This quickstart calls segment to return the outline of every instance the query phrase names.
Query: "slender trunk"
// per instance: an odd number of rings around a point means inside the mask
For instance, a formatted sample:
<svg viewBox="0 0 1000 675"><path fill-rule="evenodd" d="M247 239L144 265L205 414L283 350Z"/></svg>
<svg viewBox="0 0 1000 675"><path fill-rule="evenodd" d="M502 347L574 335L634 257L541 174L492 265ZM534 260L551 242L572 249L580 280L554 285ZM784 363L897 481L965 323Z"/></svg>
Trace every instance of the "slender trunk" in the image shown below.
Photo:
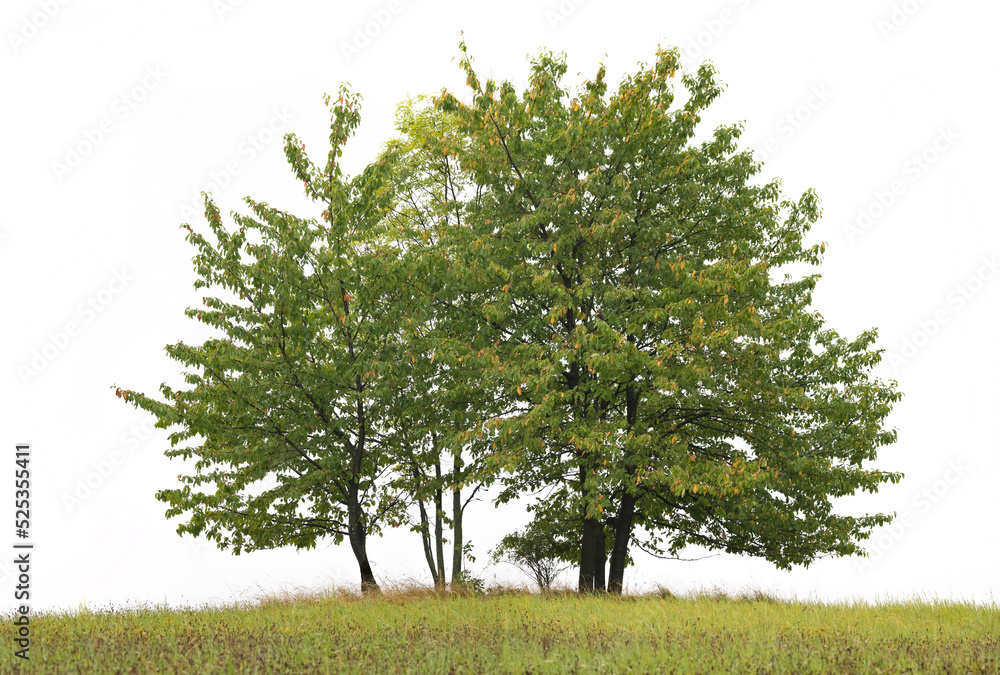
<svg viewBox="0 0 1000 675"><path fill-rule="evenodd" d="M593 573L594 583L594 590L598 592L603 592L606 590L605 565L607 559L606 542L606 536L604 524L600 521L596 521L596 541L594 559L594 569Z"/></svg>
<svg viewBox="0 0 1000 675"><path fill-rule="evenodd" d="M615 531L608 576L608 591L613 594L622 595L623 589L624 573L633 526L635 511L636 497L629 489L629 482L634 479L634 467L629 465L631 461L631 457L626 457L627 479L622 488L623 492L615 522ZM626 418L628 429L631 430L636 425L638 401L639 397L634 387L629 386L626 391Z"/></svg>
<svg viewBox="0 0 1000 675"><path fill-rule="evenodd" d="M439 586L439 580L437 576L437 570L434 559L432 548L429 519L425 505L424 500L418 497L417 502L419 510L420 520L420 533L422 546L424 551L425 559L427 563L435 586ZM412 461L412 468L414 480L417 487L415 488L418 494L422 483L423 474L415 461ZM410 455L413 456L411 450Z"/></svg>
<svg viewBox="0 0 1000 675"><path fill-rule="evenodd" d="M418 500L421 522L421 527L420 532L426 561L428 565L435 586L439 586L439 581L433 554L432 549L429 521L423 500Z"/></svg>
<svg viewBox="0 0 1000 675"><path fill-rule="evenodd" d="M348 526L349 540L358 563L361 576L361 590L363 595L381 595L381 591L376 581L367 555L366 546L367 531L359 496L359 485L361 478L362 461L365 455L367 428L363 396L364 388L360 375L356 375L355 381L358 394L356 406L357 419L359 423L357 441L351 454L351 479L348 485ZM344 310L346 315L349 310L345 294ZM349 344L351 360L354 359L353 346Z"/></svg>
<svg viewBox="0 0 1000 675"><path fill-rule="evenodd" d="M436 587L443 589L446 577L445 574L443 536L443 492L440 484L441 474L441 468L439 460L435 465L436 475L438 482L434 495L435 497L435 509L436 515L435 524L435 528L437 571Z"/></svg>
<svg viewBox="0 0 1000 675"><path fill-rule="evenodd" d="M596 556L597 546L598 524L596 520L586 517L586 500L587 496L586 485L586 470L581 466L580 471L580 484L583 503L581 507L583 519L578 587L578 593L591 593L594 589L594 560Z"/></svg>
<svg viewBox="0 0 1000 675"><path fill-rule="evenodd" d="M462 527L463 511L461 501L461 459L460 450L456 450L454 461L452 497L453 495L453 558L451 583L453 588L457 588L462 582L463 544L463 532Z"/></svg>
<svg viewBox="0 0 1000 675"><path fill-rule="evenodd" d="M626 491L622 498L616 521L614 544L612 549L608 579L608 591L618 595L622 594L624 573L628 550L632 531L634 516L635 496Z"/></svg>
<svg viewBox="0 0 1000 675"><path fill-rule="evenodd" d="M361 516L361 507L357 497L357 485L351 487L348 502L348 522L349 540L359 566L361 578L361 589L363 595L380 595L381 591L375 579L366 551L366 530L364 522Z"/></svg>

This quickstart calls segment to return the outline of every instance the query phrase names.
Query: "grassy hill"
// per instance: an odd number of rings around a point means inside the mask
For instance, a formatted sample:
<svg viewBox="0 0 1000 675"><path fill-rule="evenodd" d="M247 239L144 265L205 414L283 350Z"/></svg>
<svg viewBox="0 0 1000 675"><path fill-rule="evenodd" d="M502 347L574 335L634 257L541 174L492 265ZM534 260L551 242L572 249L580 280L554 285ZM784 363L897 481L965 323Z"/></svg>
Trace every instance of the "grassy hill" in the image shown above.
<svg viewBox="0 0 1000 675"><path fill-rule="evenodd" d="M389 592L381 599L367 599L344 593L264 600L260 605L200 610L142 609L35 616L32 622L31 666L14 657L11 640L0 656L0 672L75 673L592 673L624 672L651 673L1000 673L1000 607L940 602L836 605L778 601L759 594L740 598L705 594L682 598L667 593L619 598L558 593L542 596L521 592L492 592L486 595L440 596L426 590Z"/></svg>

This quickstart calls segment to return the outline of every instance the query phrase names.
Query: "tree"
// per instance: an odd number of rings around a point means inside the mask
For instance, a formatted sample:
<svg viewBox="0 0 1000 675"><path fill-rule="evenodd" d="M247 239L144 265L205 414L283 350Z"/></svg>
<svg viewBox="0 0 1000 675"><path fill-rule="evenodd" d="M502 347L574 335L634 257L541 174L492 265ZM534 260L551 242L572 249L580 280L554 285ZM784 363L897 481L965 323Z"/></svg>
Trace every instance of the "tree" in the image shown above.
<svg viewBox="0 0 1000 675"><path fill-rule="evenodd" d="M624 79L616 93L608 97L604 67L574 95L560 86L566 59L545 52L532 62L530 86L519 96L512 83L481 82L466 54L461 61L472 95L468 103L446 90L435 102L456 120L457 135L443 139L441 148L480 190L465 206L465 220L438 231L433 264L422 250L425 268L446 271L452 297L476 297L460 307L473 330L451 334L466 367L499 384L511 414L481 417L495 432L484 464L505 482L504 500L531 490L556 487L545 509L579 514L580 591L600 590L606 539L612 541L606 587L620 594L632 541L655 552L676 551L691 543L764 557L783 569L827 555L861 554L857 543L892 517L881 514L852 517L833 514L830 500L901 479L901 474L863 468L881 446L896 440L882 422L901 394L869 373L880 360L873 329L850 341L840 337L809 305L818 274L775 281L779 273L819 264L826 245L803 242L819 215L818 197L809 190L796 202L781 199L778 182L752 183L760 168L749 152L738 152L739 125L721 126L705 142L694 142L701 112L722 92L710 64L680 76L688 96L676 103L673 83L680 69L678 50L658 49L655 63Z"/></svg>
<svg viewBox="0 0 1000 675"><path fill-rule="evenodd" d="M535 519L523 531L505 535L493 552L493 562L506 562L515 566L534 580L541 592L551 590L552 584L560 573L569 567L566 561L576 547L573 543L554 535L552 524Z"/></svg>
<svg viewBox="0 0 1000 675"><path fill-rule="evenodd" d="M452 529L451 586L461 584L465 558L469 557L470 544L465 534L464 511L472 499L492 476L479 462L489 439L474 424L484 415L500 414L492 389L463 366L463 354L453 347L460 342L453 338L475 328L464 309L477 298L458 293L445 282L451 261L444 267L428 266L442 228L462 225L465 209L464 200L474 198L476 188L441 149L444 139L455 141L454 120L422 99L404 101L397 110L396 125L399 136L388 143L385 152L393 158L395 204L391 217L399 248L407 254L399 258L397 276L414 298L422 301L420 317L408 317L403 327L408 357L419 364L407 389L409 397L420 402L398 424L394 442L405 448L409 464L399 472L398 488L413 495L420 516L412 528L420 533L425 559L436 587L444 588L446 581L445 526ZM450 517L444 504L446 491L451 493Z"/></svg>
<svg viewBox="0 0 1000 675"><path fill-rule="evenodd" d="M227 336L193 347L180 342L166 347L168 355L196 372L185 372L186 391L161 384L162 402L135 391L115 388L119 397L157 417L156 427L182 427L171 434L167 457L197 458L194 475L178 475L184 487L158 491L157 498L169 504L166 516L189 515L177 533L202 534L236 553L289 545L310 549L325 535L340 543L346 536L359 565L363 592L379 592L366 550L367 536L404 519L410 496L395 489L388 477L406 459L390 440L393 430L386 425L405 415L412 401L397 394L411 378L399 327L411 312L390 264L398 249L389 244L388 214L393 204L391 156L385 156L352 179L344 178L337 160L359 121L358 101L344 88L338 101L331 106L330 149L322 172L306 157L304 145L292 133L285 137L285 155L308 196L323 206L321 221L302 219L246 197L254 216L231 214L239 229L228 233L210 196L205 196L206 216L216 244L186 225L187 238L195 247L196 288L219 287L230 291L233 298L205 297L205 308L188 308L185 314L222 332ZM198 437L193 446L180 443Z"/></svg>

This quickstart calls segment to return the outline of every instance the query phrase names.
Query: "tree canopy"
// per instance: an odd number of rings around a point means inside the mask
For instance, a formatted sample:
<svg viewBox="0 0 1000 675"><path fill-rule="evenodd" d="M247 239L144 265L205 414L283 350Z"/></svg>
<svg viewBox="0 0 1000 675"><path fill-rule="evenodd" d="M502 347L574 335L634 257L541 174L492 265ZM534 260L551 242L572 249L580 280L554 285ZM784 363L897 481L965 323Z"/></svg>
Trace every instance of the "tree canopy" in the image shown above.
<svg viewBox="0 0 1000 675"><path fill-rule="evenodd" d="M506 485L505 498L553 485L562 511L580 513L580 589L592 589L604 568L605 527L613 530L607 586L620 592L630 543L640 535L646 548L676 552L691 543L764 557L781 567L812 562L817 556L855 554L858 541L890 516L843 517L833 513L830 499L899 479L901 474L864 469L862 463L896 435L881 426L899 392L869 374L880 358L871 330L850 341L840 336L809 306L818 274L775 281L776 273L795 264L819 265L825 245L805 246L804 237L819 215L818 199L811 190L794 202L781 198L778 181L757 185L751 179L761 170L749 152L738 151L739 125L722 126L701 144L694 141L701 112L722 92L710 64L680 76L687 98L674 101L680 53L661 48L654 64L623 80L616 92L608 96L604 67L575 94L561 87L566 61L546 52L533 61L529 87L519 95L511 82L481 81L467 57L462 60L472 97L467 102L446 91L436 101L441 110L457 117L457 142L441 147L482 188L468 203L464 226L444 229L436 250L450 286L478 299L462 353L475 355L465 363L500 379L517 413L485 421L498 431L489 460Z"/></svg>

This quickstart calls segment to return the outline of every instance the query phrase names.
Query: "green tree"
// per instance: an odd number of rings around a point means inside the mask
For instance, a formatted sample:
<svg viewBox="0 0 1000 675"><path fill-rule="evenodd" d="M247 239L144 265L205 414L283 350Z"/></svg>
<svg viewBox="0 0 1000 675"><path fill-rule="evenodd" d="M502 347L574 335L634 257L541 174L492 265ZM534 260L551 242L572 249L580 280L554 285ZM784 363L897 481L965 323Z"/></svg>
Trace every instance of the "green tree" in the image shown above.
<svg viewBox="0 0 1000 675"><path fill-rule="evenodd" d="M481 189L466 203L463 223L440 229L433 254L419 254L428 275L445 280L451 296L476 299L440 311L466 314L464 332L452 331L452 352L467 355L463 365L501 387L500 399L512 412L481 417L494 431L484 465L504 480L503 499L558 485L545 509L579 514L580 591L601 589L606 539L612 541L606 587L621 593L630 544L637 539L653 551L677 551L690 543L763 557L784 569L823 556L862 553L857 544L891 515L842 516L832 513L831 499L900 480L901 474L864 468L879 447L896 439L882 424L899 392L870 374L882 352L871 349L875 330L846 341L809 308L818 274L778 277L820 263L824 245L807 246L803 239L819 215L818 198L809 190L796 202L782 199L778 182L754 183L761 166L736 148L740 125L721 126L703 142L695 139L701 113L722 92L710 64L680 75L687 96L675 101L674 83L680 71L678 50L658 49L654 64L624 78L616 93L608 95L604 67L575 94L559 85L566 71L565 59L545 52L533 61L529 87L519 95L512 83L481 82L466 55L461 61L472 96L467 103L445 90L436 103L456 120L457 135L445 137L440 148Z"/></svg>
<svg viewBox="0 0 1000 675"><path fill-rule="evenodd" d="M399 326L411 313L391 269L398 249L391 244L390 212L393 204L391 157L385 156L350 180L343 176L338 159L359 121L357 99L344 89L331 108L330 149L322 171L306 157L304 144L292 134L285 136L285 155L309 197L322 205L322 218L305 220L246 197L253 216L231 214L239 229L227 232L215 203L205 195L206 216L216 244L186 224L187 238L195 247L196 288L218 287L233 297L204 297L204 308L187 308L186 315L222 332L226 336L194 347L181 342L165 347L169 356L191 370L183 375L190 388L182 390L161 384L162 402L139 392L116 389L127 402L156 416L158 428L181 427L169 435L168 457L196 458L193 475L178 475L183 487L158 491L157 498L169 504L166 516L189 515L177 532L201 535L236 553L289 545L309 549L327 535L339 544L346 536L358 562L363 592L379 592L366 549L367 536L404 519L410 496L394 488L390 475L406 458L391 440L395 431L387 425L404 415L411 400L398 395L410 378Z"/></svg>
<svg viewBox="0 0 1000 675"><path fill-rule="evenodd" d="M521 531L505 535L494 549L492 557L494 562L506 562L513 565L532 578L541 592L551 590L552 584L560 573L569 567L567 561L578 548L574 542L557 536L553 529L558 521L546 521L535 519Z"/></svg>
<svg viewBox="0 0 1000 675"><path fill-rule="evenodd" d="M407 393L421 405L412 407L397 425L396 443L407 450L408 465L400 470L398 486L412 495L418 508L418 520L412 527L420 533L425 559L436 587L443 588L446 582L445 527L451 527L452 585L460 584L470 545L465 535L464 514L466 507L484 485L476 479L480 472L477 460L486 445L481 433L469 433L470 424L496 408L490 392L461 367L462 356L452 350L453 334L469 329L465 313L459 313L457 322L445 313L471 300L467 297L449 297L441 281L443 270L407 264L405 260L420 260L437 245L440 229L463 224L464 200L475 191L451 158L439 151L444 138L454 139L454 120L421 99L404 101L397 110L396 128L400 135L388 143L384 153L393 158L395 203L391 217L398 247L409 255L401 260L397 277L421 306L421 315L407 317L404 327L408 358L421 367L414 371ZM451 511L449 516L445 503L445 494L450 491Z"/></svg>

